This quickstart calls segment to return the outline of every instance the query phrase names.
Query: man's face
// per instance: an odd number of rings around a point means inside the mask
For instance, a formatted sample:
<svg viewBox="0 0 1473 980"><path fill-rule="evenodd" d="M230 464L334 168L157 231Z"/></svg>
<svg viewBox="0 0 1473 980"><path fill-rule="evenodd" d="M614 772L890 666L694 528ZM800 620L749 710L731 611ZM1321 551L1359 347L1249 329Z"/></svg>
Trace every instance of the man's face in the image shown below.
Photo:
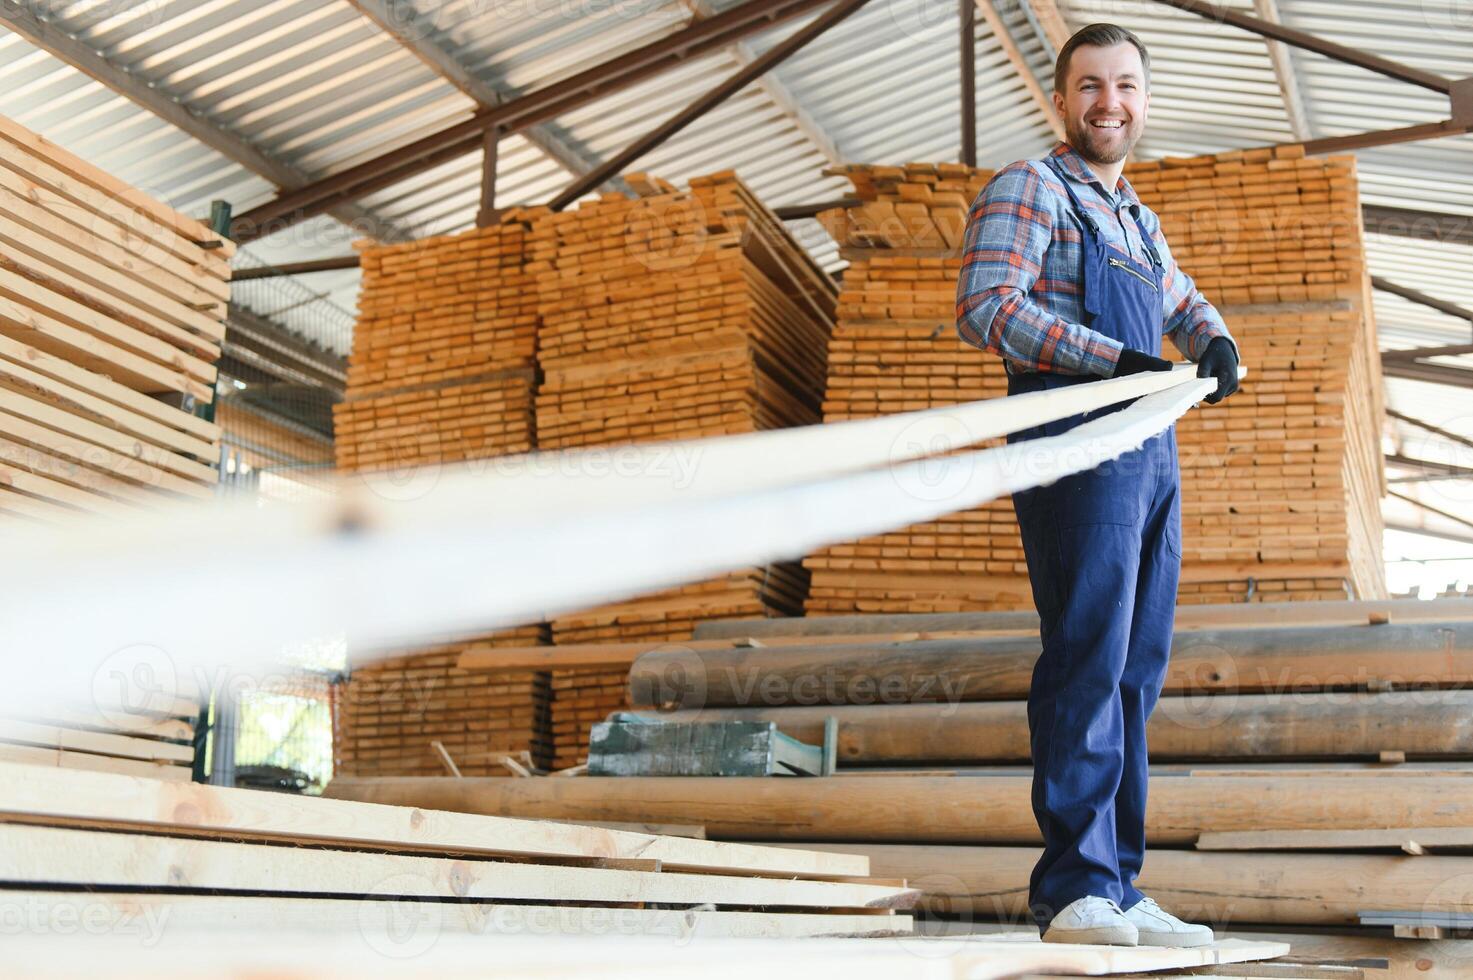
<svg viewBox="0 0 1473 980"><path fill-rule="evenodd" d="M1065 91L1054 93L1054 106L1063 120L1068 143L1092 164L1111 165L1124 160L1142 134L1149 104L1144 71L1139 53L1132 44L1122 43L1111 47L1083 46L1072 52Z"/></svg>

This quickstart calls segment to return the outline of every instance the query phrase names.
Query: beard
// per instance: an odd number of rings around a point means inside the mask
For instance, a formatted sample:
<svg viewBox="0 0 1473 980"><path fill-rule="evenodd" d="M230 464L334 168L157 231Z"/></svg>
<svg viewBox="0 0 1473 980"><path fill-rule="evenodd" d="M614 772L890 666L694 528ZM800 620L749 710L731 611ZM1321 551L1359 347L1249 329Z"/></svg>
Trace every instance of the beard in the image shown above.
<svg viewBox="0 0 1473 980"><path fill-rule="evenodd" d="M1066 134L1069 143L1089 164L1112 165L1124 160L1141 136L1141 127L1135 119L1128 120L1113 134L1109 131L1099 130L1081 118L1066 121Z"/></svg>

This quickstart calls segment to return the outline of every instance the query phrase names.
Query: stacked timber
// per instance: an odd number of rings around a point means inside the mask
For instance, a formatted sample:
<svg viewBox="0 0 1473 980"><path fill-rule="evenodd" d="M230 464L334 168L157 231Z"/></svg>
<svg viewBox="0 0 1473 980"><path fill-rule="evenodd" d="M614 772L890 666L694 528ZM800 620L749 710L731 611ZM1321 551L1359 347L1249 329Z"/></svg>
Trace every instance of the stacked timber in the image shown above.
<svg viewBox="0 0 1473 980"><path fill-rule="evenodd" d="M586 449L611 445L738 434L819 422L836 288L782 225L731 171L691 180L688 192L644 175L630 175L644 196L636 199L614 194L535 220L527 240L528 267L539 296L539 365L543 373L535 410L539 449ZM726 576L558 618L551 623L555 644L618 640L681 640L705 620L733 616L795 615L801 612L807 580L796 563L734 570ZM589 725L624 705L623 671L553 671L553 753L558 766L585 761Z"/></svg>
<svg viewBox="0 0 1473 980"><path fill-rule="evenodd" d="M88 935L126 936L137 947L142 925L157 931L147 943L157 961L156 942L202 940L246 930L263 946L305 937L352 957L356 942L377 957L423 957L430 947L461 935L542 937L544 954L561 945L546 936L654 936L670 938L860 936L910 934L916 892L902 883L870 880L865 858L781 848L736 846L675 837L194 785L178 785L114 774L44 770L0 764L0 901L15 914L24 908L38 933L86 921Z"/></svg>
<svg viewBox="0 0 1473 980"><path fill-rule="evenodd" d="M524 266L530 211L512 210L495 226L402 244L360 248L363 280L344 401L334 407L335 449L339 471L383 474L412 493L416 479L438 467L526 452L532 450L537 316L535 291ZM457 658L469 648L547 643L546 626L535 625L402 653L386 661L357 659L335 702L335 767L359 775L420 775L450 770L479 775L512 775L503 758L545 766L551 753L547 730L549 691L546 673L526 672L493 678L458 671Z"/></svg>
<svg viewBox="0 0 1473 980"><path fill-rule="evenodd" d="M1184 602L1385 597L1380 500L1385 491L1380 446L1384 410L1378 349L1370 299L1354 156L1307 158L1299 145L1134 165L1126 171L1142 200L1157 212L1176 259L1226 317L1249 373L1240 392L1218 407L1191 413L1177 425L1183 480L1183 565L1193 573L1181 593Z"/></svg>
<svg viewBox="0 0 1473 980"><path fill-rule="evenodd" d="M504 760L549 768L548 708L551 696L547 672L529 670L493 674L461 670L457 664L467 651L547 643L545 625L502 630L492 636L430 648L356 667L341 685L335 700L335 772L351 775L429 775L450 772L465 775L514 775Z"/></svg>
<svg viewBox="0 0 1473 980"><path fill-rule="evenodd" d="M1301 146L1132 165L1126 172L1143 201L1159 214L1175 258L1225 316L1249 373L1240 392L1221 406L1196 410L1177 424L1183 487L1183 563L1180 602L1196 603L1385 597L1379 501L1383 491L1377 439L1383 410L1352 157L1305 158ZM955 334L955 288L962 260L955 230L958 200L974 201L990 174L950 165L848 166L827 172L849 178L861 204L819 215L849 261L831 349L825 420L858 418L1003 396L1007 388L1001 362L964 344ZM806 610L811 614L986 611L1031 608L1026 566L1010 502L1003 499L947 518L824 550L804 560L812 578Z"/></svg>
<svg viewBox="0 0 1473 980"><path fill-rule="evenodd" d="M211 402L229 292L231 244L206 227L123 183L7 119L0 117L0 515L59 522L77 514L145 509L169 498L211 498L217 478L219 429L179 406Z"/></svg>
<svg viewBox="0 0 1473 980"><path fill-rule="evenodd" d="M133 704L110 703L70 706L51 706L0 719L0 762L48 766L64 769L117 773L173 782L191 781L196 754L196 725L203 707L198 700L158 691Z"/></svg>
<svg viewBox="0 0 1473 980"><path fill-rule="evenodd" d="M345 399L334 409L337 462L343 470L382 470L460 462L531 450L537 321L536 297L524 268L528 212L509 212L500 225L396 245L360 247L362 283Z"/></svg>
<svg viewBox="0 0 1473 980"><path fill-rule="evenodd" d="M824 407L824 421L861 419L1006 396L1007 382L1002 362L960 342L954 329L956 284L961 269L960 248L968 208L992 173L954 164L912 164L902 167L848 165L824 173L848 177L863 204L819 215L848 260L829 357L830 369ZM1025 559L1010 499L1003 499L938 519L832 547L804 559L811 578L806 611L810 616L866 612L934 612L1022 609L1032 606Z"/></svg>

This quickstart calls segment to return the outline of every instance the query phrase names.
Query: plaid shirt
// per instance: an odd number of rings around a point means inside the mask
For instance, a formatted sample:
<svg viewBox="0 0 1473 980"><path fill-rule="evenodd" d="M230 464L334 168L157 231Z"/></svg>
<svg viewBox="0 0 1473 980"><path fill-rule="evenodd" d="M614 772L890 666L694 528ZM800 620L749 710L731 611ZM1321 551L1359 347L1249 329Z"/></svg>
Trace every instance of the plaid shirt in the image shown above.
<svg viewBox="0 0 1473 980"><path fill-rule="evenodd" d="M1043 160L1024 160L998 171L971 207L957 291L957 330L963 341L1000 355L1019 369L1111 376L1123 345L1083 325L1081 269L1083 232L1058 172ZM1142 203L1123 175L1114 194L1109 193L1077 152L1061 141L1051 152L1074 183L1075 193L1092 214L1107 244L1149 266L1150 262L1134 218L1138 214L1164 264L1163 330L1187 358L1196 362L1214 337L1231 337L1221 317L1172 258L1156 215Z"/></svg>

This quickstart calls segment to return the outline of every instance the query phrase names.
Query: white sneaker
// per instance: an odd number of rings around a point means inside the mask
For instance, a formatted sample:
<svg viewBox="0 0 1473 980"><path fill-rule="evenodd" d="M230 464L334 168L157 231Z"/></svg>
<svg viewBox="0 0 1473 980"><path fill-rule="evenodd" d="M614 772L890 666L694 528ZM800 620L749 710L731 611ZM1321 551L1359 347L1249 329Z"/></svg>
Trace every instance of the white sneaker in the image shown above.
<svg viewBox="0 0 1473 980"><path fill-rule="evenodd" d="M1143 897L1140 902L1125 912L1124 916L1137 930L1139 945L1158 947L1197 947L1212 944L1216 939L1210 926L1187 923L1166 912L1151 898Z"/></svg>
<svg viewBox="0 0 1473 980"><path fill-rule="evenodd" d="M1112 899L1094 896L1088 896L1070 903L1053 918L1047 930L1042 936L1043 942L1060 943L1134 946L1138 944L1138 930Z"/></svg>

